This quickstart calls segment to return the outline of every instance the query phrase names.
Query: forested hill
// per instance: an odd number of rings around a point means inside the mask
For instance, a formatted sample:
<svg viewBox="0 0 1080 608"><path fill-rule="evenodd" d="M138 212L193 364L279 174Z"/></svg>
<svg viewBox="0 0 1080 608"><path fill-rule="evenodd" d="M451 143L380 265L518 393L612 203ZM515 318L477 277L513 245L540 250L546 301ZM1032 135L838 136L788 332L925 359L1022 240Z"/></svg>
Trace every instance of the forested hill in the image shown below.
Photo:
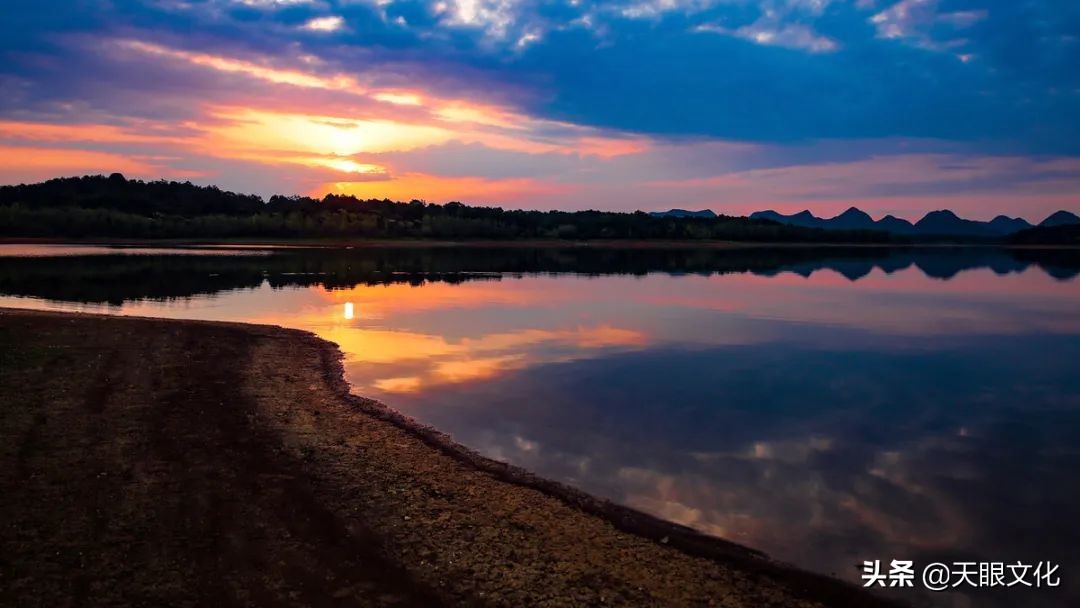
<svg viewBox="0 0 1080 608"><path fill-rule="evenodd" d="M449 203L441 206L414 200L407 203L384 200L361 200L351 196L326 195L322 200L296 196L274 196L268 199L182 182L128 180L119 174L55 179L37 184L0 187L0 236L117 237L144 238L217 238L232 237L299 238L336 237L473 239L645 239L766 241L775 242L903 242L905 238L872 231L830 231L783 225L774 221L737 217L656 217L643 212L625 213L594 211L523 211Z"/></svg>

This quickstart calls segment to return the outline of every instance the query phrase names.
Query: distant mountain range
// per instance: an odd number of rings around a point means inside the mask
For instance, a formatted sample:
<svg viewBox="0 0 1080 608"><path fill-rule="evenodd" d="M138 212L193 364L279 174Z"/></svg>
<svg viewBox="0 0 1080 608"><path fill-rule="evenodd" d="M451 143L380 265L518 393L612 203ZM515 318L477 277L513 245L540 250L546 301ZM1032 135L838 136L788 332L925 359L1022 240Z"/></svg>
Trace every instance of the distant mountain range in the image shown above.
<svg viewBox="0 0 1080 608"><path fill-rule="evenodd" d="M1000 214L989 222L964 219L949 210L932 211L913 224L906 220L888 215L876 221L863 211L853 207L838 215L827 219L817 217L807 210L791 215L784 215L771 210L755 212L750 215L750 219L766 219L793 226L841 230L875 230L904 235L925 236L999 237L1013 234L1034 227L1023 218L1011 218ZM1058 211L1041 222L1038 227L1053 227L1080 224L1080 217L1067 211Z"/></svg>

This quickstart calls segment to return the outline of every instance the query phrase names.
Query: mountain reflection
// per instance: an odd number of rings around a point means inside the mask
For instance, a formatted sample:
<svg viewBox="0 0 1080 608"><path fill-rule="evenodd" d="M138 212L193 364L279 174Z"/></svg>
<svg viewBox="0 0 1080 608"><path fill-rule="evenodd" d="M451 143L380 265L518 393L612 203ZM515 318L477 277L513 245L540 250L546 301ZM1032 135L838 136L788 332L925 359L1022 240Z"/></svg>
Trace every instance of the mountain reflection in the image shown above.
<svg viewBox="0 0 1080 608"><path fill-rule="evenodd" d="M897 249L870 247L811 247L703 249L525 248L388 248L273 250L261 255L224 255L221 250L178 249L164 255L163 250L108 250L116 255L87 255L86 248L74 248L71 255L50 255L49 250L33 252L26 246L11 246L8 258L0 247L0 293L63 301L114 304L141 299L162 300L212 294L235 289L252 289L265 282L274 288L320 286L330 289L397 283L416 285L433 282L457 283L481 280L498 280L507 274L568 273L597 276L663 273L674 275L748 273L767 276L788 272L807 277L822 270L832 270L855 282L877 269L890 274L913 266L931 278L950 279L965 271L987 267L997 274L1018 273L1034 265L1057 279L1070 279L1080 273L1080 250L1059 250L975 248Z"/></svg>

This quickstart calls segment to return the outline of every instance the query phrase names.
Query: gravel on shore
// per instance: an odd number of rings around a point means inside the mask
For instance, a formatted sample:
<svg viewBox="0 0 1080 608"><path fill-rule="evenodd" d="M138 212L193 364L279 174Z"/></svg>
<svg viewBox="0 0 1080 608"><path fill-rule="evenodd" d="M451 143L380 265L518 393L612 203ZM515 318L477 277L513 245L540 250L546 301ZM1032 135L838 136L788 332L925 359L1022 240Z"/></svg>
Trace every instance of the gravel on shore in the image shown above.
<svg viewBox="0 0 1080 608"><path fill-rule="evenodd" d="M38 312L0 309L0 605L343 606L885 606L885 602L851 585L781 565L752 550L638 513L483 457L377 403L348 394L336 346L303 332L266 326Z"/></svg>

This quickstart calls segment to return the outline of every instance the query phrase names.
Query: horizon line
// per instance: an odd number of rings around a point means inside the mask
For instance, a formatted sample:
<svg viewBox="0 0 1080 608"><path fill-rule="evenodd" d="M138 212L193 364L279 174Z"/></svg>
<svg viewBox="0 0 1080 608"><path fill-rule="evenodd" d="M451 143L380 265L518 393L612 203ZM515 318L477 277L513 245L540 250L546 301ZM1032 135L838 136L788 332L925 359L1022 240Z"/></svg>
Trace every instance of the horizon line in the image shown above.
<svg viewBox="0 0 1080 608"><path fill-rule="evenodd" d="M573 210L554 208L547 209L533 208L504 207L500 204L482 204L453 200L442 203L428 201L422 198L412 198L408 200L396 200L388 197L378 198L374 197L365 199L353 194L327 192L320 196L275 193L268 196L254 193L246 193L221 187L214 183L201 184L188 180L183 181L161 177L155 179L129 178L120 172L74 175L65 175L48 178L37 182L0 183L0 187L9 187L32 186L55 180L92 178L109 178L117 174L125 180L146 183L160 182L186 184L204 188L212 188L238 195L256 197L266 203L275 196L303 198L322 200L330 196L363 200L377 200L405 204L415 201L419 201L429 205L443 206L455 203L471 207L484 208L500 208L506 210L573 213L582 212L596 212L622 214L647 213L668 213L674 211L695 212L708 211L720 216L750 219L754 213L770 212L787 217L808 213L813 217L825 221L835 219L852 210L864 213L877 223L887 217L906 221L913 225L930 214L938 212L948 212L962 220L981 222L989 222L999 217L1010 219L1020 219L1035 227L1052 216L1062 212L1080 216L1080 209L1073 211L1062 208L1051 212L1040 221L1032 221L1020 215L1012 216L1001 213L989 219L972 219L961 215L947 207L927 211L917 221L889 213L876 217L866 210L854 205L830 217L820 216L808 208L786 214L771 208L764 208L742 215L719 211L712 207L705 207L694 209L687 207L669 207L665 209L639 209L630 211L595 208L588 208Z"/></svg>

